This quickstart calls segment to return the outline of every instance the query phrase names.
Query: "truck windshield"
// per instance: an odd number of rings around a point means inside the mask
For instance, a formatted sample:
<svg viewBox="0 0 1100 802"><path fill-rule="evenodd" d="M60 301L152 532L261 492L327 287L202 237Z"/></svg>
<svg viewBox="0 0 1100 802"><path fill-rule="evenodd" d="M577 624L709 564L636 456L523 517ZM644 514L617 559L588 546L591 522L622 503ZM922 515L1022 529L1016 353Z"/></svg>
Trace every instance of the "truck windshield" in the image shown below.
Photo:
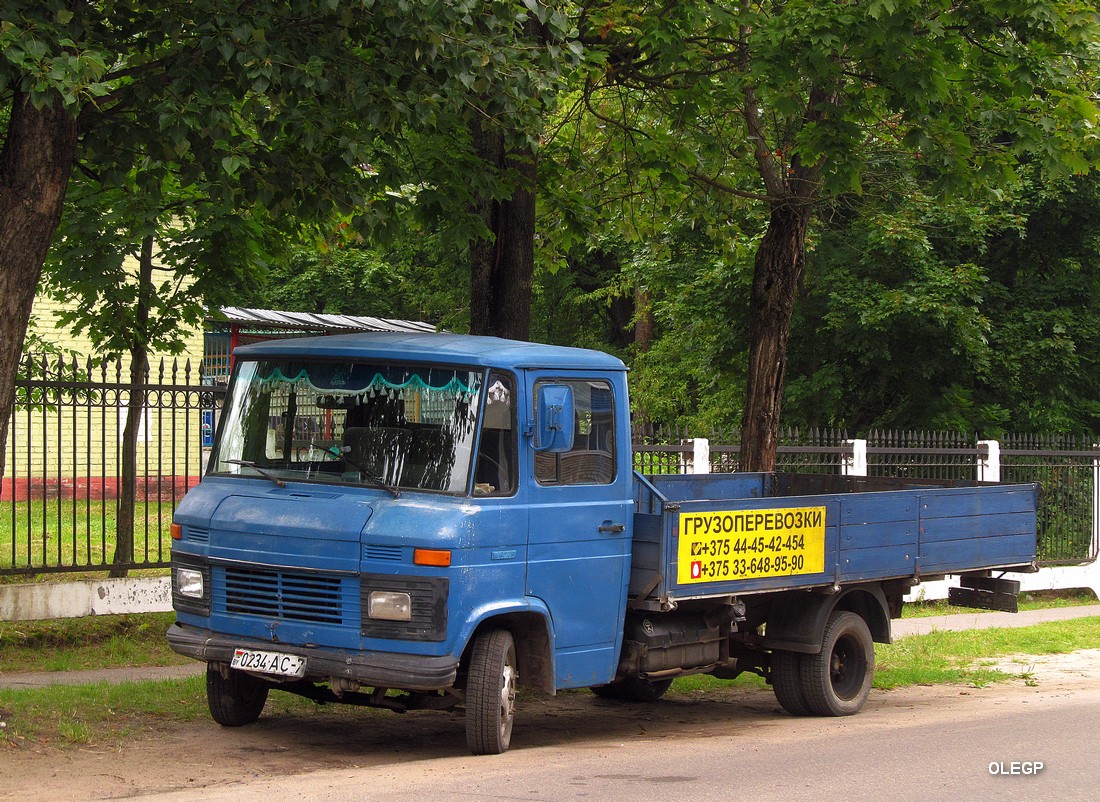
<svg viewBox="0 0 1100 802"><path fill-rule="evenodd" d="M273 360L240 362L225 406L223 424L209 465L212 473L267 477L273 481L312 481L336 484L360 484L458 493L466 491L482 383L482 373L467 369L384 364Z"/></svg>

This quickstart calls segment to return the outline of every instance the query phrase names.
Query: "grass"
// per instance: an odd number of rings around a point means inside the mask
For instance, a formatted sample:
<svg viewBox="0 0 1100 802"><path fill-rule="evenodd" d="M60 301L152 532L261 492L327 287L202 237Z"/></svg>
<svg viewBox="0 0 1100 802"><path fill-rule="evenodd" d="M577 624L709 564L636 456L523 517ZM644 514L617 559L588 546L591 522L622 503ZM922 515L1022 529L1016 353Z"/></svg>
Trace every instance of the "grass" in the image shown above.
<svg viewBox="0 0 1100 802"><path fill-rule="evenodd" d="M65 671L108 668L122 666L148 666L182 664L189 661L169 650L164 634L174 619L174 613L118 615L31 622L0 622L0 671L7 673L42 671Z"/></svg>
<svg viewBox="0 0 1100 802"><path fill-rule="evenodd" d="M204 675L184 679L76 685L58 685L38 689L0 690L0 755L5 746L50 745L63 747L84 746L117 749L127 740L163 730L173 725L208 719ZM304 718L316 714L318 707L311 701L286 693L272 693L263 711L266 717L295 716ZM324 707L325 715L387 715L384 711L337 705Z"/></svg>
<svg viewBox="0 0 1100 802"><path fill-rule="evenodd" d="M983 660L1020 654L1037 655L1070 653L1077 650L1100 648L1100 616L1096 616L1012 629L1002 628L953 632L937 631L925 635L902 638L892 645L876 645L876 663L875 688L894 688L920 684L964 683L977 684L1023 676L1023 674L1008 674L981 665Z"/></svg>
<svg viewBox="0 0 1100 802"><path fill-rule="evenodd" d="M38 689L0 690L0 746L28 744L117 746L126 740L177 723L207 718L204 677L175 680L51 687ZM962 684L978 687L1014 678L1037 684L1026 662L1020 662L1020 673L1009 673L982 664L990 659L1020 654L1043 655L1100 647L1100 620L1099 616L1018 628L953 632L941 631L903 638L893 645L876 645L875 687L885 689L932 684ZM5 672L47 667L86 668L123 665L156 665L168 662L187 662L168 651L162 634L171 620L171 614L82 619L20 626L13 623L0 624L0 668ZM731 682L699 675L677 679L671 692L684 694L718 692L731 687L766 688L763 678L746 674ZM313 703L284 693L272 693L265 715L314 715ZM363 711L336 706L326 707L327 714L363 715Z"/></svg>
<svg viewBox="0 0 1100 802"><path fill-rule="evenodd" d="M37 569L64 566L101 566L109 564L115 552L117 520L117 501L62 500L55 499L24 502L0 501L0 569ZM140 562L156 562L168 559L171 547L170 526L173 510L172 503L151 501L135 503L135 559ZM0 577L0 581L26 582L36 574Z"/></svg>

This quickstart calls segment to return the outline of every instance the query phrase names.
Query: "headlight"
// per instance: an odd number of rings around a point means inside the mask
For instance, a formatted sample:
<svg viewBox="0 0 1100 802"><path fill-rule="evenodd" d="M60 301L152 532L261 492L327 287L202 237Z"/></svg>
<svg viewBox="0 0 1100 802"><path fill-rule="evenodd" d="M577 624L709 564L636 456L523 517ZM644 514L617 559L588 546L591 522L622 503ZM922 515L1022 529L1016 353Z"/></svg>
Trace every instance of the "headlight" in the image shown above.
<svg viewBox="0 0 1100 802"><path fill-rule="evenodd" d="M200 599L204 597L204 589L203 576L200 570L180 567L176 569L176 588L179 595L186 597Z"/></svg>
<svg viewBox="0 0 1100 802"><path fill-rule="evenodd" d="M411 621L412 613L412 602L410 593L384 590L376 590L370 592L368 599L368 615L370 619L397 621Z"/></svg>

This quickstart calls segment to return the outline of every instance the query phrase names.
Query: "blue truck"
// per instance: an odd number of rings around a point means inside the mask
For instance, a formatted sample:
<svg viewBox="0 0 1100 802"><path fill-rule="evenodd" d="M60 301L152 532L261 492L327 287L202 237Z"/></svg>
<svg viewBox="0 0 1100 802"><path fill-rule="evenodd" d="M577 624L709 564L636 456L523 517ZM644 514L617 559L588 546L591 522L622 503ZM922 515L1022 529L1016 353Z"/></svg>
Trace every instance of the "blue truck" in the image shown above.
<svg viewBox="0 0 1100 802"><path fill-rule="evenodd" d="M510 744L519 685L550 694L566 688L590 688L602 698L655 701L677 676L702 672L726 679L751 671L768 679L782 708L794 715L850 715L863 708L872 682L875 642L888 643L905 594L921 580L959 574L954 602L1013 610L1019 586L997 573L1035 569L1037 486L868 479L831 475L756 473L642 476L633 469L626 366L616 357L588 350L453 334L375 333L272 341L239 348L205 477L180 503L171 528L174 623L166 634L173 650L205 662L211 717L224 726L257 721L272 688L316 700L406 710L463 708L468 747L475 754L502 753Z"/></svg>

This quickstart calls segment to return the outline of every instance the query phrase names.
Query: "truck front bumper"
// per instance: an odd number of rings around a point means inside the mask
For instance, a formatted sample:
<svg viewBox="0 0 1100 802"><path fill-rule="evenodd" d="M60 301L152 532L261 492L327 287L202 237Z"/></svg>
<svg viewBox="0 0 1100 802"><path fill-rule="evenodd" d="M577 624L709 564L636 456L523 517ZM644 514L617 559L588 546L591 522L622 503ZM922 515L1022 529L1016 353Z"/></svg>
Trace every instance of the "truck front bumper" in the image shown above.
<svg viewBox="0 0 1100 802"><path fill-rule="evenodd" d="M168 645L177 653L206 662L230 663L236 649L271 651L306 657L305 679L322 681L337 677L355 680L365 686L412 690L438 690L453 687L460 661L452 656L426 656L373 651L357 652L300 646L227 636L201 628L174 623L167 632Z"/></svg>

